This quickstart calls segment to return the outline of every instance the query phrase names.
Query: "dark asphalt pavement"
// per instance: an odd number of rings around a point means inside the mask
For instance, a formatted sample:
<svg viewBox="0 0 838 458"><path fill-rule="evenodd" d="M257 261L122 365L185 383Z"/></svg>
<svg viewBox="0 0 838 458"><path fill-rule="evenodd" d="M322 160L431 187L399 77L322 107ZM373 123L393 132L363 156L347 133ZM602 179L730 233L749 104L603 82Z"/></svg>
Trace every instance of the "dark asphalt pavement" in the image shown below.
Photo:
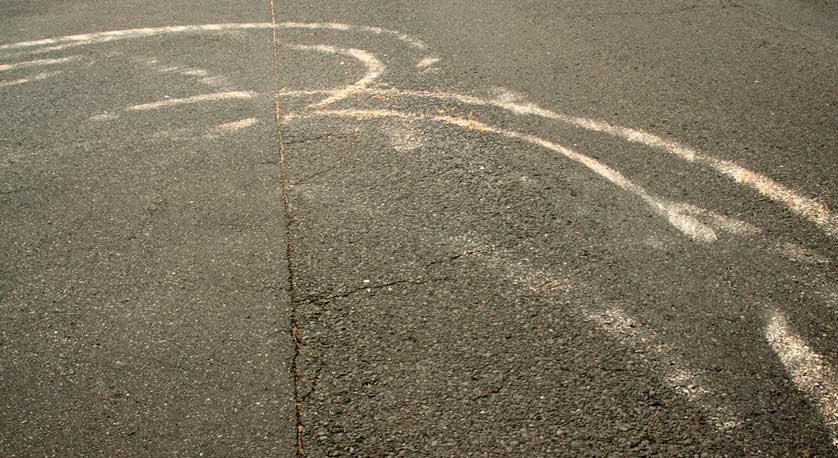
<svg viewBox="0 0 838 458"><path fill-rule="evenodd" d="M0 451L0 456L685 456L838 456L838 3L830 1L445 1L179 2L109 0L104 2L0 1Z"/></svg>

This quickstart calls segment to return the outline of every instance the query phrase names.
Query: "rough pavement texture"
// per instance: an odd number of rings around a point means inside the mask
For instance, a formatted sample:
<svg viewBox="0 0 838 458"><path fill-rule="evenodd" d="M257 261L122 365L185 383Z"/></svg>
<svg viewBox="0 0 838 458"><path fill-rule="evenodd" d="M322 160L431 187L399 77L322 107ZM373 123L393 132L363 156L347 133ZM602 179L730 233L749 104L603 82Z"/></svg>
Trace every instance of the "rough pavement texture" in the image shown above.
<svg viewBox="0 0 838 458"><path fill-rule="evenodd" d="M230 456L835 456L838 419L838 251L836 173L838 90L834 2L632 1L575 2L353 1L276 2L248 6L194 1L175 6L128 2L66 4L9 2L0 7L0 43L126 28L249 22L225 31L171 31L31 54L0 47L0 63L79 56L70 63L0 72L1 82L44 74L41 80L0 87L3 191L0 374L1 455L209 455ZM194 99L209 92L229 94L217 99ZM281 28L271 34L272 10Z"/></svg>
<svg viewBox="0 0 838 458"><path fill-rule="evenodd" d="M293 388L289 370L292 351L288 330L287 262L284 257L284 218L275 163L278 156L272 98L137 112L123 111L129 105L217 90L199 82L197 76L155 71L149 60L223 75L229 84L250 91L270 92L273 63L270 32L156 39L71 49L39 55L3 57L2 63L80 55L79 60L63 65L3 72L3 80L14 80L42 72L63 71L58 79L0 88L0 187L0 309L3 315L0 338L0 456L288 456L294 448ZM3 2L1 43L156 24L270 20L267 4L250 6L212 1L178 5L125 2L67 4L63 2ZM203 135L212 126L253 116L264 120L239 136L207 138Z"/></svg>

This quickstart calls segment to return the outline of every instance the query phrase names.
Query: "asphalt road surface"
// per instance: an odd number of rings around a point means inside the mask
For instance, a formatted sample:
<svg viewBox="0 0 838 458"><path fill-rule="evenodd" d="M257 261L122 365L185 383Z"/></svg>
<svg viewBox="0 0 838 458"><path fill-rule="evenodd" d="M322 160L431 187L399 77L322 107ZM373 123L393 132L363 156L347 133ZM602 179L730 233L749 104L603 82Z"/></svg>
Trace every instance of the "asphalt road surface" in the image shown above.
<svg viewBox="0 0 838 458"><path fill-rule="evenodd" d="M774 0L432 1L38 1L0 1L0 457L256 456L523 456L838 457L838 3L831 1Z"/></svg>

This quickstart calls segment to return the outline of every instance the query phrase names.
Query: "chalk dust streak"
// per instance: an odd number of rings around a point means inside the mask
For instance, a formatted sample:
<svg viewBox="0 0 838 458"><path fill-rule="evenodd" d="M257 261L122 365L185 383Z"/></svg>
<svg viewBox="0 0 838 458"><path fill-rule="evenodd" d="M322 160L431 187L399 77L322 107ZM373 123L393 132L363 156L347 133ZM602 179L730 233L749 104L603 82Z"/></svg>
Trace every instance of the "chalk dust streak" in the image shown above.
<svg viewBox="0 0 838 458"><path fill-rule="evenodd" d="M812 399L816 404L832 436L834 446L838 447L838 380L831 368L827 365L822 356L812 351L803 339L792 332L784 315L778 310L773 310L765 330L765 337L799 389Z"/></svg>
<svg viewBox="0 0 838 458"><path fill-rule="evenodd" d="M325 117L341 117L359 119L394 118L434 121L487 133L491 133L526 142L545 148L582 165L618 187L639 197L657 214L663 217L671 224L693 240L704 242L716 241L716 234L712 229L691 216L672 210L671 204L650 194L646 190L630 181L617 171L594 159L562 146L532 135L492 127L470 119L446 116L430 116L386 110L319 110L312 112L297 114L287 114L283 119L287 121L304 118Z"/></svg>
<svg viewBox="0 0 838 458"><path fill-rule="evenodd" d="M126 110L137 111L152 110L180 105L236 99L252 99L256 97L257 93L246 91L231 91L225 92L199 95L181 98L175 98L143 104L130 106Z"/></svg>

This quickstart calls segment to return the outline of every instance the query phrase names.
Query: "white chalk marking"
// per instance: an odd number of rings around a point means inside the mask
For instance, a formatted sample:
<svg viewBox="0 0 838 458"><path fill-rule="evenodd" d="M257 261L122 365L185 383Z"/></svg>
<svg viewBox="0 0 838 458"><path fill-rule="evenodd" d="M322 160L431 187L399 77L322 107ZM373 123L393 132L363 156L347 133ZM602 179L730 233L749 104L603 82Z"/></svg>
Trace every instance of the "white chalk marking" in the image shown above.
<svg viewBox="0 0 838 458"><path fill-rule="evenodd" d="M722 215L704 208L689 204L680 203L678 204L669 204L670 211L678 213L682 213L700 218L707 224L712 227L743 238L748 238L753 237L763 232L763 230L757 227L745 222L728 216Z"/></svg>
<svg viewBox="0 0 838 458"><path fill-rule="evenodd" d="M828 306L838 309L838 288L830 291L828 290L822 292L823 295L826 301Z"/></svg>
<svg viewBox="0 0 838 458"><path fill-rule="evenodd" d="M526 96L522 94L514 92L506 88L502 87L495 87L492 91L495 97L493 100L497 103L503 104L508 103L522 103L526 100Z"/></svg>
<svg viewBox="0 0 838 458"><path fill-rule="evenodd" d="M32 82L45 80L52 77L57 75L63 73L62 71L55 71L51 72L45 72L39 73L29 78L20 79L11 81L0 81L0 87L6 87L15 86Z"/></svg>
<svg viewBox="0 0 838 458"><path fill-rule="evenodd" d="M185 70L178 72L181 74L187 76L197 76L204 77L208 76L208 72L206 70L200 69L185 69Z"/></svg>
<svg viewBox="0 0 838 458"><path fill-rule="evenodd" d="M258 123L257 118L247 118L240 120L221 124L214 127L209 131L209 136L221 136L233 134L241 130L252 126Z"/></svg>
<svg viewBox="0 0 838 458"><path fill-rule="evenodd" d="M184 76L197 77L201 77L198 81L203 84L215 87L229 87L228 81L224 78L219 76L209 76L209 72L203 69L187 68L182 68L172 65L165 66L159 65L159 61L154 58L150 58L146 59L135 59L138 61L162 73L167 73L174 72Z"/></svg>
<svg viewBox="0 0 838 458"><path fill-rule="evenodd" d="M746 184L772 200L783 203L794 212L810 220L822 228L829 236L838 239L838 216L832 214L826 205L814 199L799 195L780 184L764 176L746 169L730 161L726 161L695 153L695 160L706 164L739 183Z"/></svg>
<svg viewBox="0 0 838 458"><path fill-rule="evenodd" d="M26 57L31 58L43 54L51 53L64 50L75 47L83 46L87 45L84 43L67 43L69 44L32 49L26 49L15 52L0 51L0 59L17 59Z"/></svg>
<svg viewBox="0 0 838 458"><path fill-rule="evenodd" d="M394 125L384 127L384 133L392 147L397 151L403 153L412 151L421 147L424 142L424 136L421 130L415 128L406 123L394 123Z"/></svg>
<svg viewBox="0 0 838 458"><path fill-rule="evenodd" d="M329 95L333 94L338 90L334 89L315 89L309 90L304 89L300 90L281 90L276 93L282 97L297 97L316 96ZM367 94L379 92L377 89L367 89L362 92Z"/></svg>
<svg viewBox="0 0 838 458"><path fill-rule="evenodd" d="M260 23L229 23L194 25L170 26L119 30L66 36L7 44L0 46L0 50L15 49L68 44L86 45L110 42L120 40L142 38L166 34L190 34L208 32L218 32L240 30L249 30L272 29L273 25L267 22ZM390 36L414 48L423 50L428 46L420 40L400 32L383 28L336 23L315 23L285 22L277 26L283 29L300 29L362 32Z"/></svg>
<svg viewBox="0 0 838 458"><path fill-rule="evenodd" d="M823 264L830 263L830 259L812 250L793 243L784 243L779 249L783 256L793 261L801 263L812 264Z"/></svg>
<svg viewBox="0 0 838 458"><path fill-rule="evenodd" d="M672 210L669 203L648 193L646 190L630 181L617 171L596 160L565 147L540 138L533 135L492 127L470 119L446 116L430 116L386 110L321 110L299 114L287 114L283 119L287 121L298 119L321 117L342 117L358 119L394 118L413 120L434 121L482 132L491 133L526 142L545 148L582 165L618 187L639 197L657 214L665 218L670 224L695 241L704 242L712 242L716 240L716 234L712 229L691 216Z"/></svg>
<svg viewBox="0 0 838 458"><path fill-rule="evenodd" d="M167 34L185 34L209 32L221 32L231 30L246 30L271 29L272 25L268 23L228 23L224 24L217 24L170 26L151 28L142 28L64 36L60 37L14 43L0 46L0 50L15 49L55 45L72 44L86 45L104 43L120 40L143 38Z"/></svg>
<svg viewBox="0 0 838 458"><path fill-rule="evenodd" d="M662 380L679 394L706 411L716 428L723 431L729 431L740 426L741 422L724 398L709 388L703 371L691 368L673 346L662 342L655 331L646 327L629 316L624 309L614 304L609 304L582 282L535 268L528 262L503 249L499 249L484 242L475 242L479 237L471 233L450 240L460 252L482 259L490 268L503 272L513 283L522 285L534 293L547 296L565 294L575 290L580 291L593 302L593 306L582 305L577 301L572 301L567 304L583 317L623 344L653 356L663 368ZM659 369L653 365L649 366L653 369Z"/></svg>
<svg viewBox="0 0 838 458"><path fill-rule="evenodd" d="M510 102L501 98L494 100L486 100L475 97L443 92L409 91L394 89L368 89L363 92L370 94L405 96L423 98L447 99L470 105L499 107L520 115L533 115L555 120L581 128L618 137L634 143L640 143L655 149L663 150L689 162L695 162L711 168L741 184L746 185L766 197L784 205L793 212L817 225L829 236L838 239L838 215L832 214L826 205L814 199L800 195L773 180L730 161L723 160L707 155L675 142L644 131L617 126L604 122L562 114L541 108L533 104ZM290 92L280 95L303 95L299 92L295 93Z"/></svg>
<svg viewBox="0 0 838 458"><path fill-rule="evenodd" d="M331 54L343 55L354 59L362 63L366 68L366 74L356 82L343 88L331 91L330 96L325 99L312 104L311 107L318 107L325 106L346 98L353 93L361 91L365 89L384 72L384 66L380 60L370 53L362 50L349 48L339 48L331 46L321 45L289 45L290 48L295 50L312 51Z"/></svg>
<svg viewBox="0 0 838 458"><path fill-rule="evenodd" d="M51 59L42 59L6 64L0 64L0 71L7 71L26 68L60 64L77 60L81 58L81 56L72 56L68 57Z"/></svg>
<svg viewBox="0 0 838 458"><path fill-rule="evenodd" d="M838 380L832 370L821 355L814 352L801 337L797 336L790 330L786 317L778 310L773 310L765 331L765 336L768 342L800 390L808 396L815 402L832 437L834 446L838 447Z"/></svg>
<svg viewBox="0 0 838 458"><path fill-rule="evenodd" d="M340 31L354 31L372 33L378 35L389 35L401 41L414 48L421 50L427 49L427 45L420 40L403 33L396 31L379 27L361 26L337 23L312 23L290 22L285 22L280 24L280 28L318 29L322 29Z"/></svg>
<svg viewBox="0 0 838 458"><path fill-rule="evenodd" d="M213 93L181 98L168 99L144 104L129 106L126 110L136 111L143 110L150 110L179 105L225 100L238 99L252 99L256 97L257 93L246 91L229 91L227 92Z"/></svg>
<svg viewBox="0 0 838 458"><path fill-rule="evenodd" d="M416 65L416 67L420 69L424 69L428 68L432 66L440 61L440 59L436 57L428 57L419 61Z"/></svg>
<svg viewBox="0 0 838 458"><path fill-rule="evenodd" d="M663 343L654 331L643 326L628 316L622 308L615 306L610 306L605 311L588 314L588 318L599 325L599 327L623 343L655 355L663 363L662 374L664 381L671 387L690 401L697 404L710 413L710 417L714 424L719 430L728 431L741 426L741 422L729 406L725 404L722 397L716 398L715 394L703 380L703 372L693 369L679 356L671 345Z"/></svg>
<svg viewBox="0 0 838 458"><path fill-rule="evenodd" d="M87 45L85 43L69 43L61 45L44 47L29 51L29 54L43 54L57 51L61 51L70 48Z"/></svg>
<svg viewBox="0 0 838 458"><path fill-rule="evenodd" d="M639 130L616 126L605 122L565 115L540 108L532 104L510 103L503 100L488 101L452 94L420 93L424 96L457 99L465 103L477 102L482 105L493 105L521 114L536 115L561 121L579 127L620 137L631 142L641 143L654 148L661 149L688 161L701 163L779 203L783 204L792 211L816 224L831 237L838 238L838 216L832 214L826 205L814 199L802 196L764 176L744 168L733 162L717 159L670 140ZM0 50L7 50L58 45L103 43L118 40L147 37L164 34L214 32L273 28L272 23L228 23L133 29L76 35L8 44L0 46ZM342 31L356 31L390 35L418 49L425 49L426 45L420 41L399 32L380 28L333 23L305 23L289 22L278 25L282 28L322 29Z"/></svg>
<svg viewBox="0 0 838 458"><path fill-rule="evenodd" d="M102 114L95 115L87 119L90 121L99 122L101 122L108 121L116 119L120 116L110 113L100 113Z"/></svg>
<svg viewBox="0 0 838 458"><path fill-rule="evenodd" d="M218 87L226 87L231 86L226 78L218 76L214 76L210 77L201 78L199 81L204 84L209 86Z"/></svg>
<svg viewBox="0 0 838 458"><path fill-rule="evenodd" d="M797 214L813 222L833 238L838 238L838 217L832 215L825 205L813 199L799 195L787 188L762 175L744 168L733 162L719 159L699 152L683 145L643 131L617 126L604 122L557 113L529 104L510 103L499 101L492 104L520 114L530 114L556 120L579 127L619 137L631 142L644 144L650 147L663 150L690 162L696 162L709 167L724 175L734 179L738 183L745 184L764 196L784 205Z"/></svg>

